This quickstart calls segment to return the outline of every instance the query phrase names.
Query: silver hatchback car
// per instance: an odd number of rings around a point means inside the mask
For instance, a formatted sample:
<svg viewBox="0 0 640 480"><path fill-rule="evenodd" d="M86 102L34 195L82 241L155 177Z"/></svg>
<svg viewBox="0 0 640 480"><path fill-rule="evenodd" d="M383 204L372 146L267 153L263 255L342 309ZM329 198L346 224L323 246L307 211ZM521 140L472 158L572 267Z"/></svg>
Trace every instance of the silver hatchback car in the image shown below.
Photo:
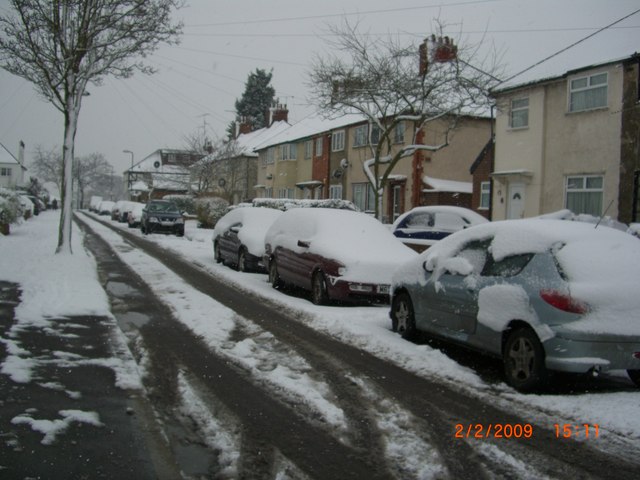
<svg viewBox="0 0 640 480"><path fill-rule="evenodd" d="M487 223L453 234L399 269L393 278L391 316L393 329L409 340L419 331L464 345L503 359L506 381L518 390L531 391L546 386L549 370L580 373L625 369L635 385L640 386L640 242L630 235L613 229L574 222L533 219Z"/></svg>

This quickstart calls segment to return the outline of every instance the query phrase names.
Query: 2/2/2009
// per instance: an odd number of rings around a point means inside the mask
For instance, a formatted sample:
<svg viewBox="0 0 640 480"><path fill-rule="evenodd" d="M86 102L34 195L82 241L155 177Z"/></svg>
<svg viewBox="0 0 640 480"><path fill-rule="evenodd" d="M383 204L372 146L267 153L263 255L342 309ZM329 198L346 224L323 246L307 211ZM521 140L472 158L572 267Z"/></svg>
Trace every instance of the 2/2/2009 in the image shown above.
<svg viewBox="0 0 640 480"><path fill-rule="evenodd" d="M476 438L480 439L485 438L531 438L533 435L533 426L530 424L471 424L467 425L459 424L455 424L455 438Z"/></svg>

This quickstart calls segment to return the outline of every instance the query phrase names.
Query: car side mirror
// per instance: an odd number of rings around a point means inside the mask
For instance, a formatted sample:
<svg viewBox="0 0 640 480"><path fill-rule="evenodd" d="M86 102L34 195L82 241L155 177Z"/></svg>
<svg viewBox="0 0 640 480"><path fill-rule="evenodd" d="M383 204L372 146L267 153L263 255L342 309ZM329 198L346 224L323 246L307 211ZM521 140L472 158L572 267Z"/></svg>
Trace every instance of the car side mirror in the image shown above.
<svg viewBox="0 0 640 480"><path fill-rule="evenodd" d="M434 271L434 268L432 263L427 260L426 259L423 263L423 268L426 272L431 273Z"/></svg>
<svg viewBox="0 0 640 480"><path fill-rule="evenodd" d="M298 240L297 245L300 247L305 248L309 248L310 246L310 241L308 241Z"/></svg>

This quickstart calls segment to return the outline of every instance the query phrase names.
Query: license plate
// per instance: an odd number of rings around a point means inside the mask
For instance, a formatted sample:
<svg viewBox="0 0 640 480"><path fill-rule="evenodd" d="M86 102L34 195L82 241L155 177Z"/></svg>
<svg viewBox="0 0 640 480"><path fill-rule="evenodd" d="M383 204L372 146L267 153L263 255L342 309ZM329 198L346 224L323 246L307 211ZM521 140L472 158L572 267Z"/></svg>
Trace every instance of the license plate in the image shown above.
<svg viewBox="0 0 640 480"><path fill-rule="evenodd" d="M390 286L388 285L379 285L378 289L379 293L384 294L389 294L390 288Z"/></svg>
<svg viewBox="0 0 640 480"><path fill-rule="evenodd" d="M162 221L160 222L162 226L173 226L174 224L174 222L170 221Z"/></svg>

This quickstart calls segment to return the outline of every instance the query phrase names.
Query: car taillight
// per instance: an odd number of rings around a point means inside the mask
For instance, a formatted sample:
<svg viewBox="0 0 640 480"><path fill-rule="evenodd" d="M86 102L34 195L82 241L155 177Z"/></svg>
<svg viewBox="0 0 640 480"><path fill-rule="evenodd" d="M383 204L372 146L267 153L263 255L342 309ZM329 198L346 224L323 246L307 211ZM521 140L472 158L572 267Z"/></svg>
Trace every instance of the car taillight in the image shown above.
<svg viewBox="0 0 640 480"><path fill-rule="evenodd" d="M632 356L637 359L640 359L640 352L634 352Z"/></svg>
<svg viewBox="0 0 640 480"><path fill-rule="evenodd" d="M555 290L545 289L546 290L541 290L540 295L543 300L552 306L563 311L571 313L582 314L587 313L589 309L588 305L571 297L569 294Z"/></svg>

